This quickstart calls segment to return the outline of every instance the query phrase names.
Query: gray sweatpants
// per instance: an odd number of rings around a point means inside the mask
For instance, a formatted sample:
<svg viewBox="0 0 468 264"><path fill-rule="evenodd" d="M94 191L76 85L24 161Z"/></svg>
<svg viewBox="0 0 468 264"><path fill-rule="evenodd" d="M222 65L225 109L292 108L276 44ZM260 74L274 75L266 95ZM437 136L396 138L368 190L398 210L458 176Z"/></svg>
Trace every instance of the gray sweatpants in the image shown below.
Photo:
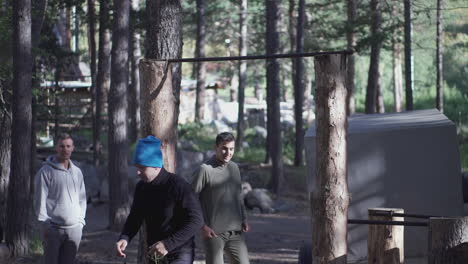
<svg viewBox="0 0 468 264"><path fill-rule="evenodd" d="M82 235L82 226L78 225L77 227L64 229L54 226L49 226L46 231L47 235L43 238L44 256L44 264L73 264L78 250Z"/></svg>
<svg viewBox="0 0 468 264"><path fill-rule="evenodd" d="M242 232L238 231L228 231L217 235L217 237L208 239L203 239L205 247L206 260L206 264L223 264L224 262L223 255L224 251L229 258L229 264L249 264L248 252L244 238Z"/></svg>

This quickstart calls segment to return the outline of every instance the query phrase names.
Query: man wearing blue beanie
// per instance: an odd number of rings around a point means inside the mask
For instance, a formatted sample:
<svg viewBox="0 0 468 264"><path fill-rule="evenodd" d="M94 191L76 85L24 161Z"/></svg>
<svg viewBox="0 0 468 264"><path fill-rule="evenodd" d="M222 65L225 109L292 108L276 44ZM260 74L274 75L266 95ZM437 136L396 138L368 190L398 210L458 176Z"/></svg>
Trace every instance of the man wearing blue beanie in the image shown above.
<svg viewBox="0 0 468 264"><path fill-rule="evenodd" d="M149 259L160 259L159 263L182 264L192 263L194 259L194 236L204 224L200 204L190 185L182 178L165 170L163 166L163 157L161 149L161 141L153 136L140 139L136 147L133 162L137 169L137 174L141 180L136 186L131 210L119 239L116 243L116 249L119 256L126 257L124 252L128 244L137 233L144 220L147 227L147 242L149 246Z"/></svg>

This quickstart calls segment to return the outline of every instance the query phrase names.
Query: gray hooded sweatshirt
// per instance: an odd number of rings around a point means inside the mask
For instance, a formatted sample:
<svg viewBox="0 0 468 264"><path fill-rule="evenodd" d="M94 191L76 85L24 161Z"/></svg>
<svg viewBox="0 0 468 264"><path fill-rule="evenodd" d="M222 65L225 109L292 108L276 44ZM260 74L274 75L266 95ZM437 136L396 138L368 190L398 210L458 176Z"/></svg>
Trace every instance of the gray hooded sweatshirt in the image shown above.
<svg viewBox="0 0 468 264"><path fill-rule="evenodd" d="M79 225L85 226L86 200L86 195L83 177L81 170L70 161L70 167L67 169L61 164L57 162L55 156L49 156L46 161L38 172L35 177L35 191L34 208L39 221L48 224L63 228L73 228Z"/></svg>

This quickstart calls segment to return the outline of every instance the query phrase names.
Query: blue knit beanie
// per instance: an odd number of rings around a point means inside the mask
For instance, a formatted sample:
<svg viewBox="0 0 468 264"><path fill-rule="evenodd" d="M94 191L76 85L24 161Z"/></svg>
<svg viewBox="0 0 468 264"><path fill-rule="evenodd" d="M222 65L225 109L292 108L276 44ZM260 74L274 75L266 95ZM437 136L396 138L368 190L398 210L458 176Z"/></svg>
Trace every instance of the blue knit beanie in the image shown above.
<svg viewBox="0 0 468 264"><path fill-rule="evenodd" d="M148 136L139 140L135 150L134 157L133 161L134 165L140 165L150 167L154 167L163 168L163 161L161 147L161 141L153 136Z"/></svg>

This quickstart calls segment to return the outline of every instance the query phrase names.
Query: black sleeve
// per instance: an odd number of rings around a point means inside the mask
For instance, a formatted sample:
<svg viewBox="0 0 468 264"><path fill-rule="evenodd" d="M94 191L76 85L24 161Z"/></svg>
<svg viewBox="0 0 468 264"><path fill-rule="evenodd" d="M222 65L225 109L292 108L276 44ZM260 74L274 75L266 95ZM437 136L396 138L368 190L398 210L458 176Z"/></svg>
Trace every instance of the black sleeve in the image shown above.
<svg viewBox="0 0 468 264"><path fill-rule="evenodd" d="M143 221L143 212L142 208L144 200L143 197L143 192L142 188L143 186L140 181L136 186L134 194L134 197L129 216L127 218L120 236L120 239L125 239L130 242L137 233L138 232Z"/></svg>
<svg viewBox="0 0 468 264"><path fill-rule="evenodd" d="M177 183L177 197L176 206L181 207L177 209L182 210L182 216L180 228L167 238L162 241L169 252L183 244L196 234L195 233L199 231L204 224L200 203L190 185L186 182L180 179Z"/></svg>

